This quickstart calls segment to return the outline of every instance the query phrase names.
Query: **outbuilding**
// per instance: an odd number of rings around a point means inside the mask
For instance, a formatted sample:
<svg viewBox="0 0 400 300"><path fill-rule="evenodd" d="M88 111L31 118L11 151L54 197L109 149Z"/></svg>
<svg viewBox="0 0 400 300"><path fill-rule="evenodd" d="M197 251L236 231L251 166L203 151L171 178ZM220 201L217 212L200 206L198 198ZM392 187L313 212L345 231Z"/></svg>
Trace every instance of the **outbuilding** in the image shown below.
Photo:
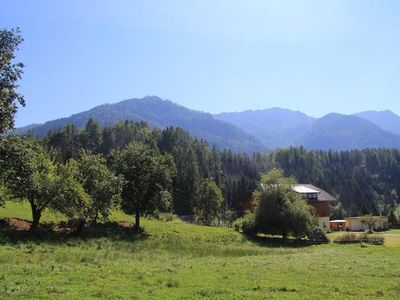
<svg viewBox="0 0 400 300"><path fill-rule="evenodd" d="M346 230L353 231L363 231L368 230L368 225L362 222L362 217L347 217L346 220L345 226ZM374 229L379 230L384 230L389 228L388 216L377 216L375 217L377 221L375 223Z"/></svg>
<svg viewBox="0 0 400 300"><path fill-rule="evenodd" d="M329 220L330 226L331 231L340 231L345 230L346 226L346 220L331 220L330 222Z"/></svg>

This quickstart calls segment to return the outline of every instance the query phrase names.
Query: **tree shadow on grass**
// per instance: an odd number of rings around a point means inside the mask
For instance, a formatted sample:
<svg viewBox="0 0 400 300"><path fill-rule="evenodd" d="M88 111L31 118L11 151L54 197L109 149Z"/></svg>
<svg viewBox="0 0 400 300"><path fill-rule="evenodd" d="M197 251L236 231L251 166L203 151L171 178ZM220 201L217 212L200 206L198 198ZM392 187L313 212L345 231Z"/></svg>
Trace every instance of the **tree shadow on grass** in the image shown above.
<svg viewBox="0 0 400 300"><path fill-rule="evenodd" d="M75 228L73 222L47 223L40 224L40 225L36 233L29 232L30 222L25 220L13 218L11 219L0 219L0 244L17 243L42 242L58 244L67 242L71 240L81 239L82 241L101 238L107 238L113 241L132 241L132 242L146 239L150 236L144 231L134 231L132 224L125 222L109 222L93 224L84 228L78 237L74 232Z"/></svg>
<svg viewBox="0 0 400 300"><path fill-rule="evenodd" d="M291 238L283 240L281 237L261 236L259 236L245 235L246 239L251 242L261 247L272 248L304 248L309 247L313 245L320 244L325 244L322 242L311 242L307 240L301 239L293 239Z"/></svg>

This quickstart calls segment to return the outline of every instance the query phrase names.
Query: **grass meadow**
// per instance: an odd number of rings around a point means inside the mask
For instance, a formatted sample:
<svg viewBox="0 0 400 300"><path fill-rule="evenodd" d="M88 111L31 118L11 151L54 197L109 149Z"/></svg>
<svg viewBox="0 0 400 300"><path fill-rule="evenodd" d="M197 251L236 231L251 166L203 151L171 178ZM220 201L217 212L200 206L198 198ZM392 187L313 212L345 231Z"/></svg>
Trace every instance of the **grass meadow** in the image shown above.
<svg viewBox="0 0 400 300"><path fill-rule="evenodd" d="M249 240L231 229L210 227L187 224L177 220L166 222L144 219L142 224L144 228L143 234L134 235L130 228L125 227L133 218L120 212L114 212L109 224L100 224L93 229L87 229L79 239L57 234L44 232L41 236L34 238L22 231L0 229L0 299L377 299L400 299L400 236L387 236L385 246L363 245L338 245L333 243L321 245L308 245L293 243L283 243L279 240L265 239ZM26 204L8 202L5 208L0 208L0 219L15 218L30 220L30 210ZM42 221L45 228L57 228L57 223L65 221L62 216L46 211Z"/></svg>

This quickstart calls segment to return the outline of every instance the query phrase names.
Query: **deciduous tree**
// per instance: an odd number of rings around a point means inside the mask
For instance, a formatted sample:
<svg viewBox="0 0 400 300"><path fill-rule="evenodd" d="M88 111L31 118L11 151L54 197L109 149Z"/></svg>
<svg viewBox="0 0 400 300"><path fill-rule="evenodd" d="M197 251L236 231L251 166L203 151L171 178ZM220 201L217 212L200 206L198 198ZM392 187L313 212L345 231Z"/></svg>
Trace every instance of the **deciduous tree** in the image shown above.
<svg viewBox="0 0 400 300"><path fill-rule="evenodd" d="M85 222L95 222L99 218L108 219L110 213L110 209L117 206L120 203L122 187L123 182L122 177L117 176L107 167L105 159L100 155L93 155L83 151L82 152L77 163L78 172L77 177L79 181L82 185L85 191L91 198L91 205L86 212L86 215L84 216Z"/></svg>
<svg viewBox="0 0 400 300"><path fill-rule="evenodd" d="M35 231L39 222L41 213L46 206L45 200L37 199L40 192L45 192L39 185L44 182L44 173L53 172L54 166L51 161L47 156L43 148L36 142L28 141L22 138L13 137L2 140L0 144L0 159L1 173L3 181L6 186L10 191L13 197L21 199L27 199L31 205L32 217L31 231ZM51 189L51 184L46 188ZM40 166L40 170L36 169Z"/></svg>
<svg viewBox="0 0 400 300"><path fill-rule="evenodd" d="M124 183L122 189L122 208L126 214L135 215L135 229L140 230L140 218L142 214L151 213L158 208L163 197L163 191L170 190L172 181L175 171L173 160L169 157L158 155L150 148L140 143L132 143L122 150L113 152L112 159L116 172L124 177Z"/></svg>
<svg viewBox="0 0 400 300"><path fill-rule="evenodd" d="M9 190L14 197L20 200L27 200L31 206L32 216L32 222L30 230L35 232L39 224L42 213L47 208L59 211L67 215L72 210L76 211L78 206L85 210L88 205L89 198L78 181L75 179L73 170L67 166L58 165L53 158L53 156L38 140L29 140L15 137L7 139L0 144L0 166L3 171L3 180Z"/></svg>
<svg viewBox="0 0 400 300"><path fill-rule="evenodd" d="M262 176L256 197L258 202L255 210L256 218L255 216L257 231L261 233L274 234L280 234L285 239L290 234L296 237L302 237L306 235L310 229L316 225L315 218L312 213L311 207L304 200L301 195L292 190L291 186L295 183L295 179L283 177L283 171L275 169Z"/></svg>
<svg viewBox="0 0 400 300"><path fill-rule="evenodd" d="M374 230L376 225L379 220L380 219L376 216L370 215L365 215L361 217L361 221L362 223L367 225L368 227L368 233L373 233L373 229Z"/></svg>
<svg viewBox="0 0 400 300"><path fill-rule="evenodd" d="M17 90L18 86L17 82L22 76L23 71L22 70L24 66L22 63L15 63L14 61L16 52L20 44L23 40L20 34L20 30L18 28L9 30L5 29L0 30L0 135L13 128L14 128L14 117L18 108L18 104L25 106L25 101L22 95Z"/></svg>

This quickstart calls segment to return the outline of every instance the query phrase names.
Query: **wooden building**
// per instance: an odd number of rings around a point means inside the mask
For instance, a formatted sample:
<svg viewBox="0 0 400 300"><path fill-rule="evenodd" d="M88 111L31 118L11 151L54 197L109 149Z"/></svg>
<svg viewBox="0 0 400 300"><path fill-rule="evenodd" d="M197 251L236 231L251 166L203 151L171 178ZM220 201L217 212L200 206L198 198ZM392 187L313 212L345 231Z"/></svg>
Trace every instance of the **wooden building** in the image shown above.
<svg viewBox="0 0 400 300"><path fill-rule="evenodd" d="M346 220L331 220L330 223L330 227L331 231L342 231L346 229Z"/></svg>
<svg viewBox="0 0 400 300"><path fill-rule="evenodd" d="M319 219L319 227L326 232L330 231L330 203L336 201L336 198L331 195L325 191L313 185L309 184L297 184L292 186L293 190L301 194L306 201L315 208L315 212Z"/></svg>

